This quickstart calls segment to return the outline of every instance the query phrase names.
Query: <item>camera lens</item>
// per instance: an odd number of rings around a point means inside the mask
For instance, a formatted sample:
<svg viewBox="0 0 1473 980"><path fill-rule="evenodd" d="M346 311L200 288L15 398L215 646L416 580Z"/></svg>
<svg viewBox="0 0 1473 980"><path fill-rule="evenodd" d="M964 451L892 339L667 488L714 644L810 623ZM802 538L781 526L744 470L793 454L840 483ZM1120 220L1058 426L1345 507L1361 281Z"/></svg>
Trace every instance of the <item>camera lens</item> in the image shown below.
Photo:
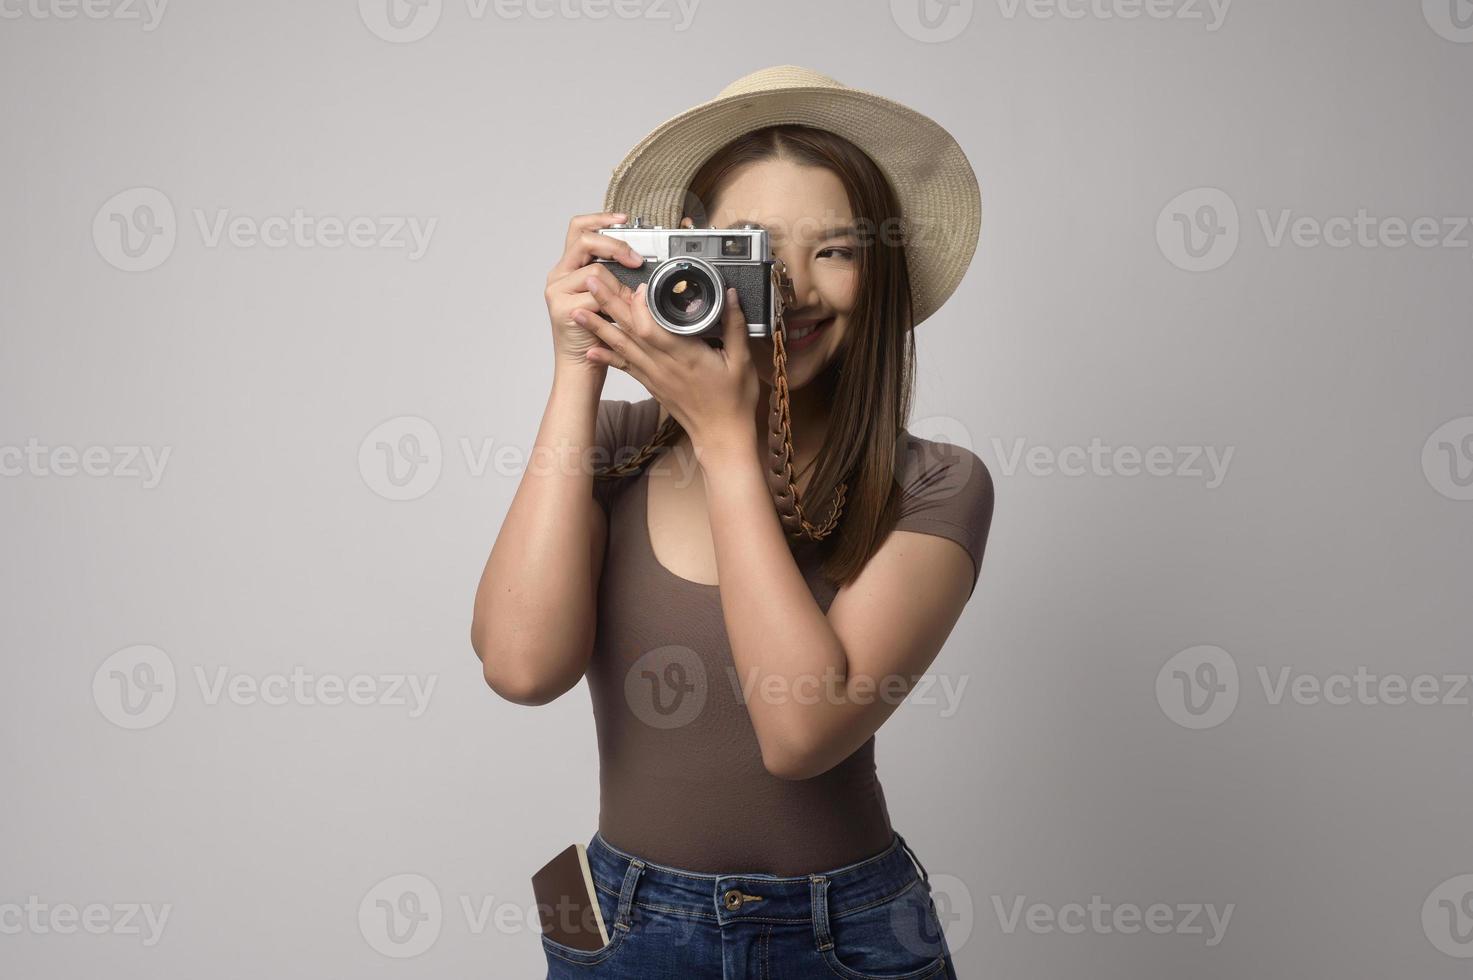
<svg viewBox="0 0 1473 980"><path fill-rule="evenodd" d="M721 290L720 284L713 278L712 271L702 263L676 259L658 271L651 278L650 303L655 319L668 329L678 333L698 333L713 321Z"/></svg>

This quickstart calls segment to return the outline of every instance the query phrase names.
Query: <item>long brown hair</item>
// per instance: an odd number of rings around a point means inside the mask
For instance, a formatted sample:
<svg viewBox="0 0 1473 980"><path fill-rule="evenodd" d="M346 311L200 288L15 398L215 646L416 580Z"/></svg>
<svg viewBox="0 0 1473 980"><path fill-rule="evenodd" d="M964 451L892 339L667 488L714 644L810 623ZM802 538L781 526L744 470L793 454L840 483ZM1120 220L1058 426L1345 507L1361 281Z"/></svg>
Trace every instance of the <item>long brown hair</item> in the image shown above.
<svg viewBox="0 0 1473 980"><path fill-rule="evenodd" d="M783 124L746 133L712 155L692 178L686 197L688 212L698 226L708 223L705 211L736 169L760 160L781 159L831 170L844 186L859 234L856 301L842 351L810 384L820 385L831 401L826 439L813 459L813 474L802 494L805 510L816 519L828 514L837 485L848 483L844 509L837 528L821 542L798 545L821 548L823 575L839 586L854 580L897 521L900 491L895 478L914 390L913 314L899 203L891 186L869 156L847 140L823 129ZM630 461L598 473L604 477L633 475L683 431L678 422L668 415L651 439Z"/></svg>

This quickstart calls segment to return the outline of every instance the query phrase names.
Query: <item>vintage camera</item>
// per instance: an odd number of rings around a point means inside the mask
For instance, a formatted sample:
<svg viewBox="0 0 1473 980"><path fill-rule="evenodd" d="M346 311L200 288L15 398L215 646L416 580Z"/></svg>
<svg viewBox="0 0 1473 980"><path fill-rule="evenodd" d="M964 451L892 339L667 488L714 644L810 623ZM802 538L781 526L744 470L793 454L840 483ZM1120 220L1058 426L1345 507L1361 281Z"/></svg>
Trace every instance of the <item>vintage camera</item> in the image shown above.
<svg viewBox="0 0 1473 980"><path fill-rule="evenodd" d="M725 302L725 286L735 287L750 337L771 337L782 297L778 292L782 266L771 256L767 231L754 223L731 229L650 227L637 217L628 225L618 224L601 229L599 233L620 239L646 258L643 266L634 270L614 260L598 259L620 281L632 289L647 281L647 300L653 319L668 331L679 335L714 338L720 335Z"/></svg>

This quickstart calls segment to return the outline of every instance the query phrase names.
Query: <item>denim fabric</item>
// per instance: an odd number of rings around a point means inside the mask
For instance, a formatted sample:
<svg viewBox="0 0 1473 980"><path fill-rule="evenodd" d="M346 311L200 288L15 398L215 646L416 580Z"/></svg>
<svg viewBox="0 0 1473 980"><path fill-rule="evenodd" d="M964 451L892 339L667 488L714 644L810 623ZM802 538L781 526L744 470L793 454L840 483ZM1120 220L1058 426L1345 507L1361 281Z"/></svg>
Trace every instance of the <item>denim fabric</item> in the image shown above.
<svg viewBox="0 0 1473 980"><path fill-rule="evenodd" d="M542 937L551 980L602 978L609 980L819 980L914 980L956 977L931 897L928 875L898 833L882 853L834 870L793 877L738 872L727 874L698 873L651 863L617 849L596 833L588 846L589 861L611 941L596 953L574 950Z"/></svg>

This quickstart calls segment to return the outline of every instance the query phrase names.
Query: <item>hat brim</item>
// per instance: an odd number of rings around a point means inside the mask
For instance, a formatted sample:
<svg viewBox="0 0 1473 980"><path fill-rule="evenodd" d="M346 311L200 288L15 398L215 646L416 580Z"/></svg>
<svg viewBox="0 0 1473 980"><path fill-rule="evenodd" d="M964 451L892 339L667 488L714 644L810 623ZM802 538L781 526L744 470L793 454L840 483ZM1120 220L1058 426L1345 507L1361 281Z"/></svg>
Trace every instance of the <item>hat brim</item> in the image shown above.
<svg viewBox="0 0 1473 980"><path fill-rule="evenodd" d="M604 210L641 216L655 224L674 228L682 217L689 181L713 153L740 135L773 125L796 124L827 130L845 138L871 157L889 181L901 205L912 291L913 321L917 325L934 313L957 288L975 252L980 228L981 200L977 179L963 151L950 134L933 120L899 103L848 87L790 87L718 97L667 120L638 143L614 171L605 195Z"/></svg>

